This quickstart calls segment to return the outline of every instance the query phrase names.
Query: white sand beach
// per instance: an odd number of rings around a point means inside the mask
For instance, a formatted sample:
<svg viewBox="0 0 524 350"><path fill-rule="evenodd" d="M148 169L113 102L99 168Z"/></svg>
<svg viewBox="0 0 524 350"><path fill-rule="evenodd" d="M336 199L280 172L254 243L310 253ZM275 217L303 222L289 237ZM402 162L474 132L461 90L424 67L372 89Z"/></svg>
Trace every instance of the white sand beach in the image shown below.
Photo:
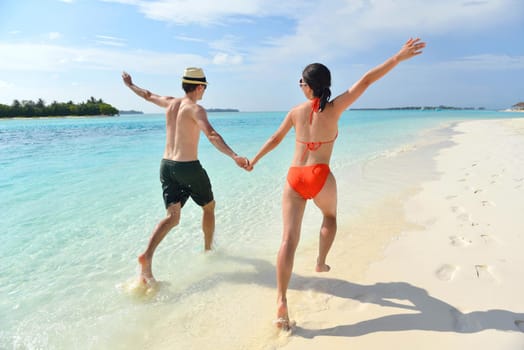
<svg viewBox="0 0 524 350"><path fill-rule="evenodd" d="M295 287L289 294L290 312L297 325L292 334L280 339L279 345L286 349L450 349L524 349L524 282L520 279L524 262L524 119L466 121L454 125L451 140L441 140L436 154L420 151L416 157L399 155L387 163L372 165L371 174L378 175L383 169L390 176L396 172L400 183L399 192L373 205L356 218L346 222L340 217L338 235L328 262L334 267L330 273L321 275L311 272L311 260L315 255L314 247L303 248L298 253L292 283Z"/></svg>

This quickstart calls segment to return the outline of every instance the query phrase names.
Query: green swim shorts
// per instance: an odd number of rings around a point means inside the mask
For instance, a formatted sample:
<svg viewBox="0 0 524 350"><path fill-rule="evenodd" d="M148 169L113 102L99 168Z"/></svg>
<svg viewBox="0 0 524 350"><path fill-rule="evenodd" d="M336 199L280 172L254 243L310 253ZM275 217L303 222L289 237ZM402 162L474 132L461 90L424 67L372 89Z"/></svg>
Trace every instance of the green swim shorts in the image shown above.
<svg viewBox="0 0 524 350"><path fill-rule="evenodd" d="M198 160L192 161L177 161L162 159L160 167L160 179L162 186L164 202L166 209L172 204L181 203L182 208L190 196L195 203L203 207L214 199L210 181L208 176Z"/></svg>

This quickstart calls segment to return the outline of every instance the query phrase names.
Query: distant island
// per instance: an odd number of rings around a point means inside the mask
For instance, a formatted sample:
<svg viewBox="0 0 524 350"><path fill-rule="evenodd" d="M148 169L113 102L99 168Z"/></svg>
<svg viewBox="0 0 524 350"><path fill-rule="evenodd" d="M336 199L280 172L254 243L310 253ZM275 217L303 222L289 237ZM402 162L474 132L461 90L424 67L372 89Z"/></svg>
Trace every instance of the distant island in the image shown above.
<svg viewBox="0 0 524 350"><path fill-rule="evenodd" d="M218 108L210 108L205 110L208 112L239 112L239 110L238 109L224 108L226 109Z"/></svg>
<svg viewBox="0 0 524 350"><path fill-rule="evenodd" d="M485 108L483 107L458 107L439 105L441 106L409 106L399 107L377 108L352 108L349 110L432 110L436 111L443 110L485 110Z"/></svg>
<svg viewBox="0 0 524 350"><path fill-rule="evenodd" d="M71 101L66 103L55 101L48 105L45 104L44 100L40 98L37 102L30 100L14 100L11 105L0 104L0 118L10 118L19 117L23 118L44 117L84 116L113 116L119 114L116 108L100 99L96 99L92 97L85 102L76 104Z"/></svg>
<svg viewBox="0 0 524 350"><path fill-rule="evenodd" d="M129 110L120 110L118 111L120 115L133 114L144 114L144 112L143 111Z"/></svg>
<svg viewBox="0 0 524 350"><path fill-rule="evenodd" d="M514 105L509 109L505 110L507 111L512 112L524 112L524 102L519 102Z"/></svg>

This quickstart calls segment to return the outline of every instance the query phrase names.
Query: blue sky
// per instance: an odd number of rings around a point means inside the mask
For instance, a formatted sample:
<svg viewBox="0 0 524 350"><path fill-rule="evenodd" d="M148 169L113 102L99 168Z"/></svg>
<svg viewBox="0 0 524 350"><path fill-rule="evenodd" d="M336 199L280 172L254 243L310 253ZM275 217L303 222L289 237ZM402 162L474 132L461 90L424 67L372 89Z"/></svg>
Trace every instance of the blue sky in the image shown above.
<svg viewBox="0 0 524 350"><path fill-rule="evenodd" d="M243 111L283 111L304 100L297 83L303 67L312 62L322 62L330 68L333 78L332 92L335 96L348 88L365 72L394 54L409 37L421 37L427 44L424 54L402 64L371 88L351 107L388 107L414 105L446 105L495 109L506 108L524 99L524 1L518 0L284 0L22 0L1 0L0 5L0 103L11 105L13 99L81 102L92 96L102 99L120 109L137 109L146 112L162 112L159 108L138 98L123 85L120 75L123 69L131 74L136 84L162 95L181 96L180 78L186 65L204 68L210 84L201 103L206 108L237 108Z"/></svg>

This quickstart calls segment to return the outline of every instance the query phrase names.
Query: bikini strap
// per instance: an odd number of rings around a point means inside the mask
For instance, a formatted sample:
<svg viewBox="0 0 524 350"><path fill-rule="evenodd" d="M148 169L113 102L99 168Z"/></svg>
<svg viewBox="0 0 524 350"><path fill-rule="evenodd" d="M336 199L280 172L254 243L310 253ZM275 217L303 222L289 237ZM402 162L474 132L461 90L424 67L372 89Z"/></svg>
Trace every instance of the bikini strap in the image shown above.
<svg viewBox="0 0 524 350"><path fill-rule="evenodd" d="M338 132L337 130L337 134L333 140L322 142L323 141L317 142L306 142L298 140L296 140L296 141L305 145L307 145L306 146L302 155L302 160L305 159L305 154L306 156L307 151L316 151L322 144L334 142L338 136ZM316 97L311 100L311 106L312 108L310 113L310 117L309 119L310 125L312 124L313 116L314 113L319 111L320 107L320 98Z"/></svg>
<svg viewBox="0 0 524 350"><path fill-rule="evenodd" d="M312 124L313 114L314 112L318 112L320 108L320 98L314 98L311 102L312 109L310 113L310 125Z"/></svg>
<svg viewBox="0 0 524 350"><path fill-rule="evenodd" d="M304 160L307 152L310 151L315 151L319 149L323 144L332 143L337 139L338 135L338 129L336 135L332 140L326 141L312 142L308 142L297 140L295 141L297 142L305 145L304 151L302 155L301 160Z"/></svg>

